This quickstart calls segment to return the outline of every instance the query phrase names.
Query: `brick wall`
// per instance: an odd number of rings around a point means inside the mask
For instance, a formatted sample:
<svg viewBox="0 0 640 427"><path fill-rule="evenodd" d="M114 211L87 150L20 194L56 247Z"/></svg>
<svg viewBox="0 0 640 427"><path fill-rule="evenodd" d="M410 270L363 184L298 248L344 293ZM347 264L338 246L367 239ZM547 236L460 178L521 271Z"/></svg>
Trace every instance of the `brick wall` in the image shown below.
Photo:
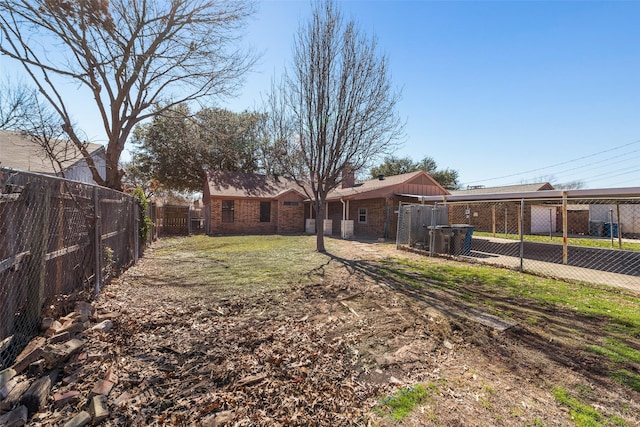
<svg viewBox="0 0 640 427"><path fill-rule="evenodd" d="M473 226L476 231L492 232L493 226L493 207L495 207L495 229L496 233L505 233L505 221L508 233L517 233L520 220L520 203L479 203L478 204L458 205L449 205L449 224L469 224ZM524 221L524 233L530 233L531 227L531 207L525 204ZM467 208L469 211L469 217L465 216Z"/></svg>
<svg viewBox="0 0 640 427"><path fill-rule="evenodd" d="M277 232L285 234L292 233L300 233L304 232L305 222L305 206L301 196L295 194L288 194L273 202L277 205ZM297 203L297 205L285 205L285 202L292 203Z"/></svg>
<svg viewBox="0 0 640 427"><path fill-rule="evenodd" d="M354 220L354 233L356 236L369 237L383 237L384 233L386 213L385 204L385 199L379 198L380 199L375 199L352 201L350 202L349 211L349 219ZM359 221L358 214L359 208L366 208L367 214L366 223L360 223Z"/></svg>
<svg viewBox="0 0 640 427"><path fill-rule="evenodd" d="M211 220L210 233L215 234L219 233L226 234L264 234L287 233L296 233L304 231L304 205L300 196L293 196L298 200L287 200L291 197L280 200L261 200L271 202L271 213L270 222L260 222L260 199L234 199L234 222L222 222L222 199L211 198ZM285 201L298 201L298 206L284 206Z"/></svg>

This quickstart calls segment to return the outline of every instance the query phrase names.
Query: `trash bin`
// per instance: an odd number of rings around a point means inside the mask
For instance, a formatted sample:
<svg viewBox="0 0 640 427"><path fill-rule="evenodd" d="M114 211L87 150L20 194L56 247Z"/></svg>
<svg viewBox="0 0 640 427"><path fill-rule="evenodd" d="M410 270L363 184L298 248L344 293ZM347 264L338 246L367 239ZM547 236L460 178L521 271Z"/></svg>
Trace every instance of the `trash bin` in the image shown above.
<svg viewBox="0 0 640 427"><path fill-rule="evenodd" d="M440 225L442 226L428 227L432 244L430 247L436 253L445 254L449 254L451 249L452 231L452 227L448 226L444 226Z"/></svg>
<svg viewBox="0 0 640 427"><path fill-rule="evenodd" d="M613 232L613 237L616 238L618 237L618 223L612 223L606 222L605 224L604 222L603 232L602 236L607 237L611 237Z"/></svg>
<svg viewBox="0 0 640 427"><path fill-rule="evenodd" d="M468 255L471 250L471 243L473 231L473 226L466 224L455 224L451 226L453 230L453 242L450 253L453 255Z"/></svg>
<svg viewBox="0 0 640 427"><path fill-rule="evenodd" d="M474 227L469 225L467 228L465 236L464 247L463 254L465 255L469 255L471 251L472 243L472 239L474 228Z"/></svg>
<svg viewBox="0 0 640 427"><path fill-rule="evenodd" d="M599 237L603 236L604 222L605 221L590 221L589 224L589 235Z"/></svg>

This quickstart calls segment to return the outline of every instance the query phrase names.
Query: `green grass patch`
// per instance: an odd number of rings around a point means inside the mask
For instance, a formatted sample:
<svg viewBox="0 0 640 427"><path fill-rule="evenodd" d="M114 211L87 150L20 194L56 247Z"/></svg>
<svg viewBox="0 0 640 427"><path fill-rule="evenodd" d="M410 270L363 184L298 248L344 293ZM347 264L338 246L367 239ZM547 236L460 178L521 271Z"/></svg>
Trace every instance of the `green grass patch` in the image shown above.
<svg viewBox="0 0 640 427"><path fill-rule="evenodd" d="M640 374L635 373L628 370L622 369L613 373L613 378L618 382L640 393Z"/></svg>
<svg viewBox="0 0 640 427"><path fill-rule="evenodd" d="M553 390L553 394L557 402L567 407L576 426L581 427L596 427L602 425L603 417L598 411L591 406L583 403L568 394L567 390L561 387L555 387Z"/></svg>
<svg viewBox="0 0 640 427"><path fill-rule="evenodd" d="M610 238L567 237L567 245L572 246L591 247L605 249L620 249L618 237L614 237L613 246ZM524 235L523 240L529 242L545 243L563 245L563 237L555 235L551 236L547 235ZM502 233L496 233L495 236L489 232L474 232L474 236L483 237L493 237L519 241L521 237L517 234L511 233L506 234ZM621 249L631 251L640 251L640 243L623 241Z"/></svg>
<svg viewBox="0 0 640 427"><path fill-rule="evenodd" d="M640 351L637 350L613 338L605 338L605 344L601 346L597 345L588 346L589 350L595 353L607 356L611 361L619 363L640 363Z"/></svg>
<svg viewBox="0 0 640 427"><path fill-rule="evenodd" d="M220 237L198 236L164 239L152 255L167 261L160 263L155 275L156 282L164 283L204 292L211 286L215 286L217 291L226 291L233 292L239 288L246 292L290 286L294 284L308 283L326 272L330 258L315 251L315 240L307 236L285 236L270 235L266 236L224 236Z"/></svg>
<svg viewBox="0 0 640 427"><path fill-rule="evenodd" d="M540 307L551 309L563 308L582 315L606 320L611 328L624 335L636 337L640 337L640 298L608 287L566 282L524 274L508 270L476 265L462 265L437 263L426 260L415 261L407 259L396 259L383 264L384 275L405 285L420 288L438 287L464 293L464 299L478 302L491 301L487 296L488 292L500 298L521 299ZM527 323L535 323L536 318L529 316Z"/></svg>
<svg viewBox="0 0 640 427"><path fill-rule="evenodd" d="M388 415L394 420L399 421L408 416L413 410L417 406L427 401L431 395L438 392L437 386L433 383L429 383L426 389L423 384L417 384L412 387L403 388L393 395L386 398L381 401L376 410L381 415Z"/></svg>
<svg viewBox="0 0 640 427"><path fill-rule="evenodd" d="M567 390L561 387L554 387L553 394L557 402L567 407L573 422L576 426L581 427L619 426L629 426L621 417L613 416L609 417L602 414L591 406L581 402L577 399L570 396Z"/></svg>

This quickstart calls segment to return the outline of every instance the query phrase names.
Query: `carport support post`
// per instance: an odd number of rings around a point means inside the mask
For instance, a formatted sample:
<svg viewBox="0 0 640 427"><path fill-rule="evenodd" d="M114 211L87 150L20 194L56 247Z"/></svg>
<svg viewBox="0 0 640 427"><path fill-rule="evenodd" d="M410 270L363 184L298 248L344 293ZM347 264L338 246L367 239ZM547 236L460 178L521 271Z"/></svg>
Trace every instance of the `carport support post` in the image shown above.
<svg viewBox="0 0 640 427"><path fill-rule="evenodd" d="M619 248L621 251L622 247L622 226L620 216L620 207L618 202L616 202L616 210L617 216L616 223L617 221L618 240Z"/></svg>
<svg viewBox="0 0 640 427"><path fill-rule="evenodd" d="M563 239L563 264L567 266L568 260L568 246L567 237L568 231L567 204L568 206L567 199L567 195L566 191L563 191L562 196L562 205Z"/></svg>
<svg viewBox="0 0 640 427"><path fill-rule="evenodd" d="M521 199L520 208L519 234L520 240L520 272L523 272L523 266L524 246L524 213L525 209L524 208L525 204L524 199Z"/></svg>
<svg viewBox="0 0 640 427"><path fill-rule="evenodd" d="M614 248L614 229L613 214L613 210L611 207L609 210L609 223L610 225L609 230L611 242L611 247Z"/></svg>
<svg viewBox="0 0 640 427"><path fill-rule="evenodd" d="M492 205L492 234L494 238L496 235L496 204Z"/></svg>

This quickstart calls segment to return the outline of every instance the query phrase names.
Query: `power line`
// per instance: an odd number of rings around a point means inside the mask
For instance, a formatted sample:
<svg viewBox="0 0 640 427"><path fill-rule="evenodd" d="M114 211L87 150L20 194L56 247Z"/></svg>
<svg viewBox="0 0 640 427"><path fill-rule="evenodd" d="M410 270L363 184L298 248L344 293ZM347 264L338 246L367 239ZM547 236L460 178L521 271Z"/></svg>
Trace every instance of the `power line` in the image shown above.
<svg viewBox="0 0 640 427"><path fill-rule="evenodd" d="M574 159L568 160L551 165L526 171L511 174L498 177L490 178L481 180L471 181L473 183L479 183L498 180L502 179L531 174L532 173L541 171L568 164L576 162L597 156L630 146L640 143L640 139L635 141L601 151Z"/></svg>

